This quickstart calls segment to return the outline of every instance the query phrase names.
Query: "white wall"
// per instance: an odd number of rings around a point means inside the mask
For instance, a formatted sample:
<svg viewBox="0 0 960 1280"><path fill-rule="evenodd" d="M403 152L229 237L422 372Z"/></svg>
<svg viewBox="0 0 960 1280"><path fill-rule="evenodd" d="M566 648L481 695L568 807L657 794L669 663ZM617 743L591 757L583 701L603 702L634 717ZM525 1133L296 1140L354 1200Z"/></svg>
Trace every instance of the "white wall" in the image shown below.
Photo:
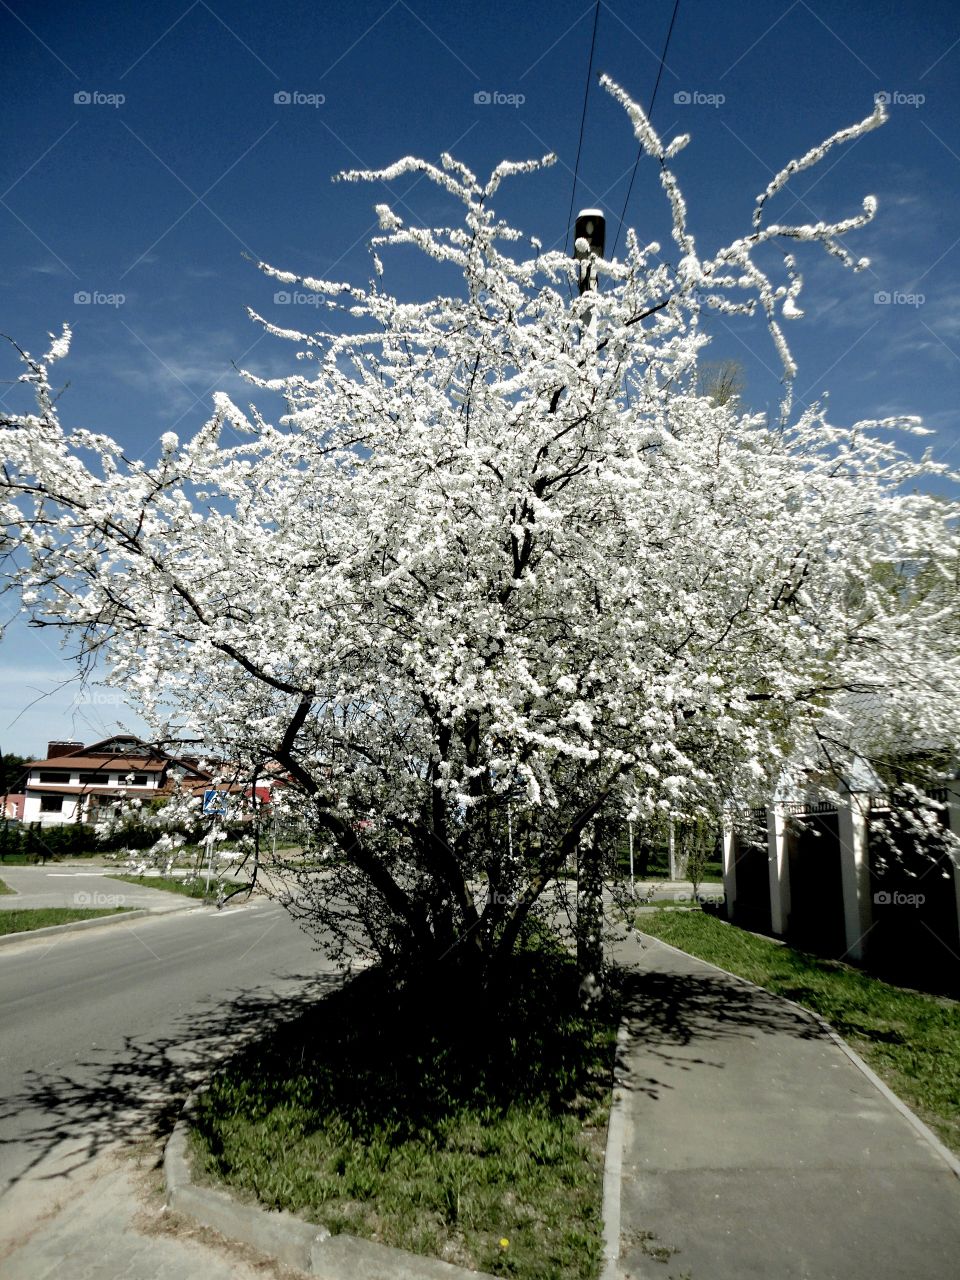
<svg viewBox="0 0 960 1280"><path fill-rule="evenodd" d="M64 796L62 802L62 808L60 812L40 812L41 793L32 793L28 792L25 797L23 821L27 823L39 822L45 826L58 825L75 820L78 797L71 795Z"/></svg>

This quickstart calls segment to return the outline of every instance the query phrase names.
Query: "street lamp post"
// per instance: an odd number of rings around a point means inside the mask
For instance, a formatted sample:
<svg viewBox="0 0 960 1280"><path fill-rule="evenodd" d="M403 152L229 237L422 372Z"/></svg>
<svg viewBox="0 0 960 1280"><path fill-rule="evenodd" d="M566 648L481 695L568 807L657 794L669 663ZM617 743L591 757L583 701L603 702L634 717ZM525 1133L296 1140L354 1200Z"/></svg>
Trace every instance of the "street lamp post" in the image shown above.
<svg viewBox="0 0 960 1280"><path fill-rule="evenodd" d="M577 956L581 1001L586 1007L601 994L603 977L603 896L602 855L608 828L604 819L598 813L589 831L582 834L577 856L577 921L576 928ZM605 241L605 217L598 208L580 211L575 222L574 255L579 264L579 292L581 296L587 291L596 289L596 260L603 256ZM584 332L593 332L596 324L594 312L591 307L584 312Z"/></svg>

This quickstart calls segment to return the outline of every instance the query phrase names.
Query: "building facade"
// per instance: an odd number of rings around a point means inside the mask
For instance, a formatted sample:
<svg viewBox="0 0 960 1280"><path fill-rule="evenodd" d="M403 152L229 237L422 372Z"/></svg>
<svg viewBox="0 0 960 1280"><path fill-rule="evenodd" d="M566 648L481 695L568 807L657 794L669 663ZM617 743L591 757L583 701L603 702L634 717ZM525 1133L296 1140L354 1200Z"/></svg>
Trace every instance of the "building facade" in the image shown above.
<svg viewBox="0 0 960 1280"><path fill-rule="evenodd" d="M118 735L88 746L75 742L50 742L46 758L28 762L21 821L48 826L74 822L93 824L131 798L148 801L171 793L175 776L182 777L188 785L206 783L210 776L196 766L158 750L130 735Z"/></svg>

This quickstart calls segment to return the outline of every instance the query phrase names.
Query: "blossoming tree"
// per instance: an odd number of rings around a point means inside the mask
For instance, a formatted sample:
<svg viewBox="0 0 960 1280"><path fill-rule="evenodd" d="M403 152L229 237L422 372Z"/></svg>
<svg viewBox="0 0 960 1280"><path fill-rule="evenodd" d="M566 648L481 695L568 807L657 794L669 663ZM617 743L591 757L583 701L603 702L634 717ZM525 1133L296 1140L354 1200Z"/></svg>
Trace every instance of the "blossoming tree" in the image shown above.
<svg viewBox="0 0 960 1280"><path fill-rule="evenodd" d="M795 370L781 322L801 315L797 246L813 241L856 270L843 238L873 218L875 202L832 224L769 224L766 209L793 175L883 122L883 108L786 166L758 198L750 231L710 257L697 249L671 163L688 139L665 143L622 89L606 80L654 164L672 210L673 264L631 233L623 259L592 263L598 288L578 298L572 260L528 241L493 212L500 184L552 161L500 164L485 183L449 155L437 167L408 157L380 173L346 173L350 181L422 173L460 206L460 221L446 230L407 226L384 205L368 285L307 279L260 264L272 278L322 295L332 323L312 335L260 324L300 348L297 374L252 384L283 392L288 410L276 426L218 394L209 422L186 443L167 432L157 462L128 461L109 437L60 424L50 369L68 352L68 329L40 360L21 352L37 410L3 419L5 524L24 555L14 575L33 622L63 627L108 661L111 682L129 693L160 735L191 731L257 776L280 765L292 784L285 800L325 836L330 873L304 875L291 906L345 946L389 957L471 957L483 973L512 950L549 884L576 854L597 874L619 823L668 813L692 819L765 794L784 767L821 767L824 746L839 768L851 741L843 694L875 691L889 716L925 733L958 727L960 672L940 593L912 593L918 571L939 573L955 557L954 508L916 491L917 480L939 469L892 442L890 432L920 430L915 419L833 425L819 406L794 414L788 392ZM787 394L776 422L697 392L702 319L707 312L764 314L784 367ZM381 253L411 244L458 275L451 295L402 303L386 289ZM783 248L782 276L770 274L768 245Z"/></svg>

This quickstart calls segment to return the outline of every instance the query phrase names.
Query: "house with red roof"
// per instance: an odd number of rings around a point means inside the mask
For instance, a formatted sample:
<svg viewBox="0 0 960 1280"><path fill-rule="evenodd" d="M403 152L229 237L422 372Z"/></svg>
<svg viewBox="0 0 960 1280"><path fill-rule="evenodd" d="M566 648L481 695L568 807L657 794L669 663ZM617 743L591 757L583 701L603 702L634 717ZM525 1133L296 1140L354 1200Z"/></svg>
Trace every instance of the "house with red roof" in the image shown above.
<svg viewBox="0 0 960 1280"><path fill-rule="evenodd" d="M176 778L192 789L210 785L211 774L200 768L198 762L175 757L130 735L117 735L88 746L78 742L62 741L49 742L47 757L27 763L21 818L26 824L38 822L45 826L73 822L94 823L125 800L139 798L145 801L171 794Z"/></svg>

